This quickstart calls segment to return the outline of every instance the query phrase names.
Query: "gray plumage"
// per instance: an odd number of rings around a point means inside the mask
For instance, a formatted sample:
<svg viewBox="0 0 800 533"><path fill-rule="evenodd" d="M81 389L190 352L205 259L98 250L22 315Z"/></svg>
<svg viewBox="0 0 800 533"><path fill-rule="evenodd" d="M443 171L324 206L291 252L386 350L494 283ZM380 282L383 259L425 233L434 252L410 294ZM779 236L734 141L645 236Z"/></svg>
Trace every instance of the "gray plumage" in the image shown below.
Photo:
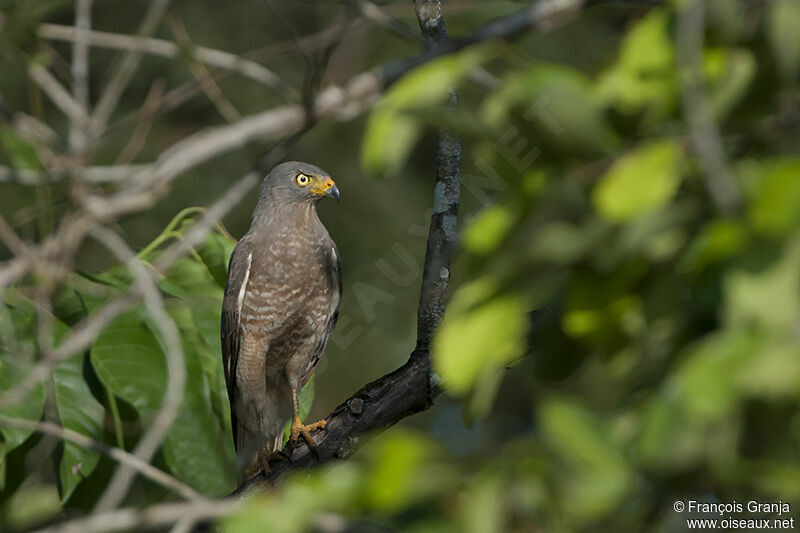
<svg viewBox="0 0 800 533"><path fill-rule="evenodd" d="M322 355L337 320L341 294L340 260L335 244L317 215L316 204L323 197L339 197L338 189L325 171L315 166L299 162L285 162L273 168L262 182L250 229L237 244L230 260L222 311L222 353L233 424L234 440L240 462L245 469L257 466L259 454L280 449L284 424L292 417L292 389L299 391L308 380Z"/></svg>

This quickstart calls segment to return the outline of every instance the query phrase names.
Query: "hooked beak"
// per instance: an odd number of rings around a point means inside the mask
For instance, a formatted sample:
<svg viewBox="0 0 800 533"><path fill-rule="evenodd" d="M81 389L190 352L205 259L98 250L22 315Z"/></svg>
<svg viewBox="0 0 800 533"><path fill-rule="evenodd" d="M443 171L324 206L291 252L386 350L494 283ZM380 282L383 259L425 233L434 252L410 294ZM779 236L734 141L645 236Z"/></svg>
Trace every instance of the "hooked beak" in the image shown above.
<svg viewBox="0 0 800 533"><path fill-rule="evenodd" d="M335 198L338 203L340 200L340 193L338 188L335 183L330 177L325 180L325 196L331 198Z"/></svg>

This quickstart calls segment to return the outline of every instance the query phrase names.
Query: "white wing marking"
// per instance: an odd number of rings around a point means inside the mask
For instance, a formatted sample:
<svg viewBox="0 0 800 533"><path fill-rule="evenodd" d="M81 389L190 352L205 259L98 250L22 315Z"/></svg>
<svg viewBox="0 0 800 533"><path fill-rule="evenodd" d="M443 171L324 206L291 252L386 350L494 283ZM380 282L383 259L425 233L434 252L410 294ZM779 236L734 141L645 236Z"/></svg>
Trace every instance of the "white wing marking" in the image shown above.
<svg viewBox="0 0 800 533"><path fill-rule="evenodd" d="M237 300L237 313L241 314L242 309L247 285L249 280L250 272L252 257L252 253L249 253L247 260L247 265L245 275L241 286L239 292Z"/></svg>

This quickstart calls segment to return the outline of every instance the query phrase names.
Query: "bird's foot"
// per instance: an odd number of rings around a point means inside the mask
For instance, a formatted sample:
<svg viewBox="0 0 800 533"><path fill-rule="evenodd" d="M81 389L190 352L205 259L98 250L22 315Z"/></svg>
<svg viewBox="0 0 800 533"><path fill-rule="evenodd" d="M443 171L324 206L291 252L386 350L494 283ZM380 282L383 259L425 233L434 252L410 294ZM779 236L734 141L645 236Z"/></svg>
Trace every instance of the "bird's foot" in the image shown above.
<svg viewBox="0 0 800 533"><path fill-rule="evenodd" d="M281 459L283 456L280 451L274 451L269 447L264 447L258 454L256 459L252 465L245 470L244 476L246 480L248 480L263 471L266 475L270 470L270 462Z"/></svg>
<svg viewBox="0 0 800 533"><path fill-rule="evenodd" d="M306 425L302 423L299 417L295 416L293 419L290 432L290 441L296 443L301 435L311 449L315 448L316 444L312 437L310 432L319 429L325 429L327 424L326 420L322 419L311 424Z"/></svg>

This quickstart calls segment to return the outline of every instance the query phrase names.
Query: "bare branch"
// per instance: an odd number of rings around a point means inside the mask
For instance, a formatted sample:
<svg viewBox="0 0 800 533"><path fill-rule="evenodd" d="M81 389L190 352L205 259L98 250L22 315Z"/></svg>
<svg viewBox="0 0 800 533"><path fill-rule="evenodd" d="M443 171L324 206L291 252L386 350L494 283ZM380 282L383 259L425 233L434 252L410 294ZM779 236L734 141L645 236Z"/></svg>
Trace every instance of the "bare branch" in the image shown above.
<svg viewBox="0 0 800 533"><path fill-rule="evenodd" d="M201 46L193 46L185 50L192 60L233 72L271 88L286 98L297 98L296 92L271 70L256 62L228 52ZM123 50L172 58L180 57L182 50L178 44L166 40L149 37L135 36L99 31L89 31L87 37L90 45L99 47ZM70 26L44 23L39 26L38 33L40 37L52 40L73 41L77 40L77 29Z"/></svg>
<svg viewBox="0 0 800 533"><path fill-rule="evenodd" d="M15 111L9 118L11 123L15 129L24 136L49 145L55 145L59 139L59 135L49 126L35 117L19 111Z"/></svg>
<svg viewBox="0 0 800 533"><path fill-rule="evenodd" d="M434 333L444 313L450 264L456 244L457 232L456 228L460 191L461 143L456 136L447 132L440 132L436 152L436 181L434 190L433 209L429 233L418 312L418 329L417 350L427 354ZM447 45L448 37L439 0L414 0L417 16L427 49L434 51ZM452 89L448 106L454 109L458 98Z"/></svg>
<svg viewBox="0 0 800 533"><path fill-rule="evenodd" d="M137 50L130 50L120 62L109 83L102 93L99 101L91 117L91 129L93 138L99 136L105 129L108 122L131 78L138 67L142 53ZM138 30L138 37L149 37L154 32L168 5L171 0L152 0Z"/></svg>
<svg viewBox="0 0 800 533"><path fill-rule="evenodd" d="M400 36L413 42L422 43L423 40L416 32L412 31L412 26L393 16L374 3L366 0L356 0L356 5L359 11L367 20L383 26Z"/></svg>
<svg viewBox="0 0 800 533"><path fill-rule="evenodd" d="M41 64L33 63L29 69L29 75L45 93L58 108L74 123L80 123L87 120L86 110L74 99L54 76Z"/></svg>
<svg viewBox="0 0 800 533"><path fill-rule="evenodd" d="M166 83L162 78L158 78L152 84L143 104L130 140L115 161L115 165L125 165L131 163L144 147L157 110L163 98Z"/></svg>
<svg viewBox="0 0 800 533"><path fill-rule="evenodd" d="M43 172L37 170L23 169L17 169L4 166L0 166L0 182L13 183L23 185L40 185L40 184L57 182L58 179Z"/></svg>
<svg viewBox="0 0 800 533"><path fill-rule="evenodd" d="M9 223L5 219L1 214L0 216L0 240L2 240L13 254L17 256L25 255L28 253L27 246L20 238Z"/></svg>
<svg viewBox="0 0 800 533"><path fill-rule="evenodd" d="M306 113L301 105L287 105L268 110L245 118L233 124L205 130L183 139L161 154L152 167L144 170L132 178L129 192L134 193L146 190L159 190L184 172L221 154L240 147L255 139L272 139L298 133L306 123ZM380 94L380 89L375 75L365 74L354 79L345 88L329 87L317 97L314 115L315 119L350 118L375 104Z"/></svg>
<svg viewBox="0 0 800 533"><path fill-rule="evenodd" d="M241 118L240 114L235 108L225 95L219 86L211 76L204 64L196 60L190 59L189 66L190 70L203 91L225 119L229 122L235 122ZM191 50L194 46L188 33L185 27L176 17L168 16L166 20L178 44L185 50Z"/></svg>
<svg viewBox="0 0 800 533"><path fill-rule="evenodd" d="M90 183L106 183L123 182L150 166L143 164L134 165L124 164L116 164L112 166L97 166L85 168L82 174L83 181ZM63 178L64 173L50 173L28 169L17 169L4 166L0 166L0 182L14 183L24 185L36 185L57 182Z"/></svg>
<svg viewBox="0 0 800 533"><path fill-rule="evenodd" d="M89 45L87 35L91 25L91 13L93 0L77 0L75 11L75 30L76 36L73 46L73 55L71 67L73 90L73 96L76 102L84 111L83 122L72 122L70 132L70 143L72 150L82 158L85 153L88 130L89 90Z"/></svg>
<svg viewBox="0 0 800 533"><path fill-rule="evenodd" d="M82 447L93 450L129 467L151 481L171 490L189 500L206 500L203 496L187 485L165 472L153 466L148 462L124 450L104 443L77 432L51 422L20 419L0 415L0 425L4 426L47 434L58 439L72 442Z"/></svg>
<svg viewBox="0 0 800 533"><path fill-rule="evenodd" d="M92 514L86 517L76 519L37 530L34 533L87 533L152 529L161 528L189 518L199 521L204 520L211 520L232 514L241 507L242 502L233 500L223 500L221 501L205 501L178 503L169 503L153 505L141 509L132 507L122 508L107 512Z"/></svg>

